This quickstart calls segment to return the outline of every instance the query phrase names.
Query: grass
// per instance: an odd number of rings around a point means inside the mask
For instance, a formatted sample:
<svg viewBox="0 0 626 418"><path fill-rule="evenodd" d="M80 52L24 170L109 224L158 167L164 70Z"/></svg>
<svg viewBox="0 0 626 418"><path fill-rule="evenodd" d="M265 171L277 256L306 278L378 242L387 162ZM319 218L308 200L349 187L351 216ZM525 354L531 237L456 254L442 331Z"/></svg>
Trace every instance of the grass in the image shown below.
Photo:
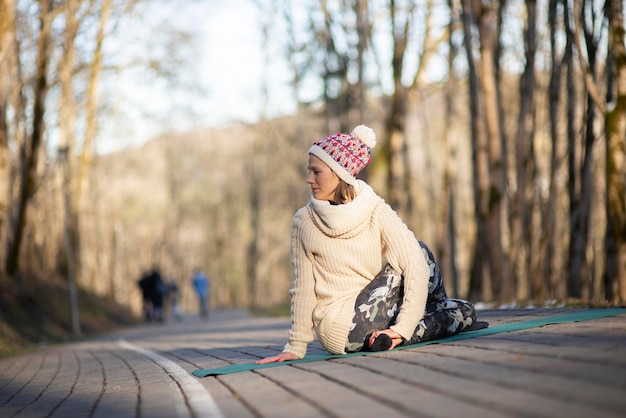
<svg viewBox="0 0 626 418"><path fill-rule="evenodd" d="M73 332L67 282L62 278L57 276L45 277L27 276L22 279L21 289L18 288L13 280L5 277L0 277L0 358L8 357L43 346L57 343L75 341L88 337L104 333L141 322L130 311L110 299L79 290L78 294L81 335L77 336Z"/></svg>

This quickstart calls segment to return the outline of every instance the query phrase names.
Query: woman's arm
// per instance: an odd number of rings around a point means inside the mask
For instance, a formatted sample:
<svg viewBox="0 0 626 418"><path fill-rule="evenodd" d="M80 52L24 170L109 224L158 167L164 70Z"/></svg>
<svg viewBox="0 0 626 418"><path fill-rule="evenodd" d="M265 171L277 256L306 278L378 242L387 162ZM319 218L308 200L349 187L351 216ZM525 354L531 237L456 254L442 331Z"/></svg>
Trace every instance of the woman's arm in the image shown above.
<svg viewBox="0 0 626 418"><path fill-rule="evenodd" d="M389 205L385 204L378 208L384 254L388 262L404 276L404 298L395 324L389 329L408 340L412 335L424 313L428 292L429 269L418 242L414 234L402 221Z"/></svg>
<svg viewBox="0 0 626 418"><path fill-rule="evenodd" d="M313 342L313 313L317 300L315 293L313 271L313 265L306 251L303 239L304 233L303 223L307 212L298 211L294 217L291 234L291 247L290 252L293 277L293 286L290 291L291 301L291 328L289 332L289 341L285 346L282 353L278 355L259 360L259 364L297 359L305 356L308 343Z"/></svg>

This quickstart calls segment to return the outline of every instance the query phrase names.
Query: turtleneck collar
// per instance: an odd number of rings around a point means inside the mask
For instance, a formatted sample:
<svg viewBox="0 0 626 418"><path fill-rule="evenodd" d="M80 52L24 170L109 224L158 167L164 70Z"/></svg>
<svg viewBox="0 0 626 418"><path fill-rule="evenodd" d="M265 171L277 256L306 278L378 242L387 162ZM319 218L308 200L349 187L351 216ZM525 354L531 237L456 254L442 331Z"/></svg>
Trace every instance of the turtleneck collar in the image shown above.
<svg viewBox="0 0 626 418"><path fill-rule="evenodd" d="M329 236L347 238L357 234L362 229L367 225L367 221L373 211L382 200L367 183L358 179L355 186L356 192L356 197L350 202L344 204L334 205L327 201L318 200L313 197L308 204L309 213L318 229Z"/></svg>

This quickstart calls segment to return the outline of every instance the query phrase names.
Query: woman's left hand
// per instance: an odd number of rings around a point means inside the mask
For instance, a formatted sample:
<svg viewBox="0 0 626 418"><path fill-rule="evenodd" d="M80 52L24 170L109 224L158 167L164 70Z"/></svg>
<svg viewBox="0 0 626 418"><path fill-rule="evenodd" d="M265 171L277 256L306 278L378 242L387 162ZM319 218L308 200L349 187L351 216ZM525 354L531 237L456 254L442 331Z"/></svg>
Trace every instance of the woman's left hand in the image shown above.
<svg viewBox="0 0 626 418"><path fill-rule="evenodd" d="M403 341L403 337L396 332L390 329L386 329L384 330L376 331L371 334L368 343L370 347L379 335L385 334L391 338L392 344L389 350L393 349L397 346Z"/></svg>
<svg viewBox="0 0 626 418"><path fill-rule="evenodd" d="M255 361L254 364L263 364L275 362L280 362L300 359L295 354L287 352L285 352L278 354L278 355L265 358Z"/></svg>

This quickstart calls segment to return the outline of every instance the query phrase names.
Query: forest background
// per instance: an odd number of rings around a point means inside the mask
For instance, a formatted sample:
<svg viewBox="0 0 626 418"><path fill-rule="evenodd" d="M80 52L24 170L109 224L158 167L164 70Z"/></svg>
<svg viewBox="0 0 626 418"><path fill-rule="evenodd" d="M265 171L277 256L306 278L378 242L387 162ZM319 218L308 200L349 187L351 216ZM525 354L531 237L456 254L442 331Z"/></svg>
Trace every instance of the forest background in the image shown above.
<svg viewBox="0 0 626 418"><path fill-rule="evenodd" d="M196 266L212 277L211 307L265 309L287 305L290 285L289 242L291 215L310 198L305 180L306 151L312 142L363 123L375 128L379 141L364 176L421 239L436 252L449 294L491 306L548 303L623 304L626 299L626 57L623 0L389 0L249 1L258 11L257 30L262 64L239 71L260 70L261 77L248 101L258 103L253 120L235 120L211 126L176 124L195 113L192 103L207 92L180 68L200 57L185 52L194 41L194 30L174 25L165 3L157 0L0 0L0 310L6 318L17 309L34 309L33 295L42 283L58 283L68 315L64 326L80 334L80 297L96 294L139 315L142 300L136 283L143 270L156 266L181 286L183 310L196 309L189 276ZM161 132L137 145L123 128L129 113L151 113L151 107L168 100L174 104L162 115ZM130 72L154 95L139 102L116 92ZM179 7L203 2L186 0ZM39 319L47 321L43 307Z"/></svg>

